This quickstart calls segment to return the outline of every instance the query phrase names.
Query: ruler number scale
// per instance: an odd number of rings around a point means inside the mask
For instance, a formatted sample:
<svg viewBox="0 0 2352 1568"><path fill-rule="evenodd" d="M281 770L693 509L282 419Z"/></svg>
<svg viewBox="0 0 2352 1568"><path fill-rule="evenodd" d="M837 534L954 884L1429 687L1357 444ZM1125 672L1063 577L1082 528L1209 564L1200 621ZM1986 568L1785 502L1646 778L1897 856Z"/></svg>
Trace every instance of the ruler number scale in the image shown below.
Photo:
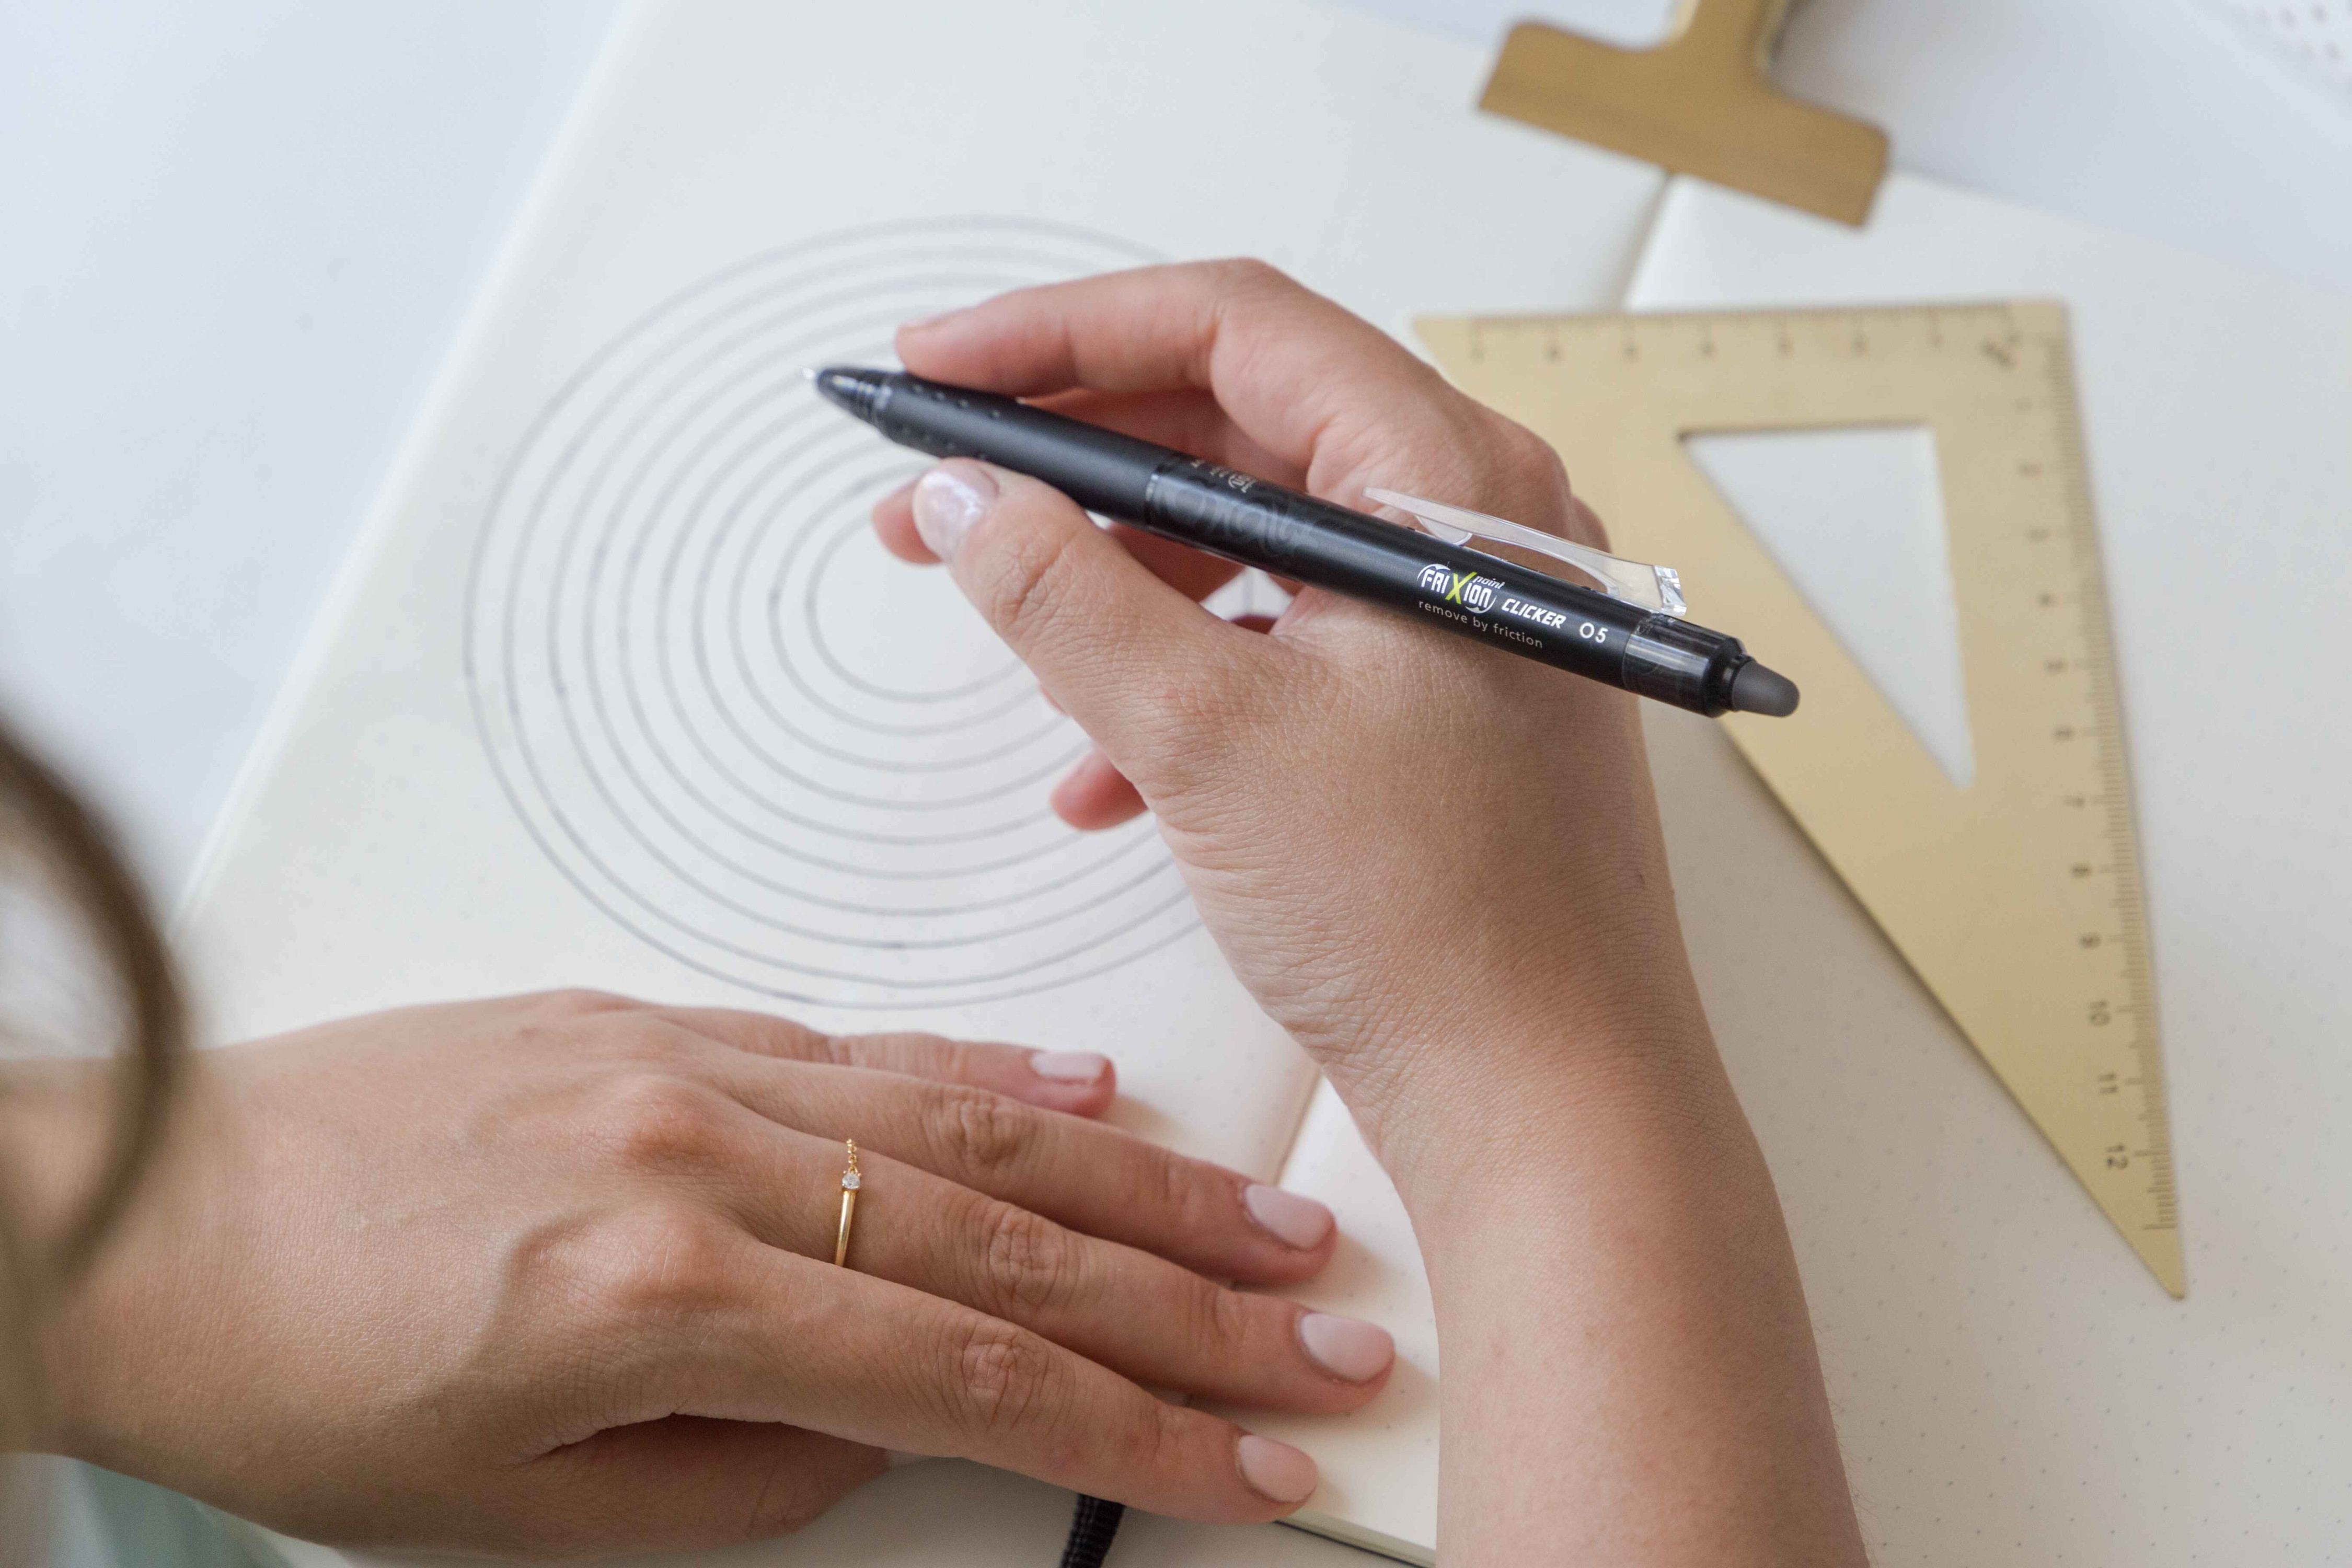
<svg viewBox="0 0 2352 1568"><path fill-rule="evenodd" d="M1699 618L1736 629L1804 687L1807 702L1792 719L1760 727L1733 716L1724 727L2151 1271L2174 1294L2183 1290L2173 1166L2137 846L2101 563L2063 310L2045 301L1429 320L1420 334L1458 384L1549 438L1623 549L1683 569ZM1957 788L1681 447L1689 434L1923 424L1936 440L1978 775Z"/></svg>
<svg viewBox="0 0 2352 1568"><path fill-rule="evenodd" d="M2151 1214L2140 1221L2145 1229L2173 1231L2178 1223L2168 1115L2159 1049L2151 964L2120 700L2111 653L2112 642L2098 534L2091 498L2069 347L2062 335L2039 344L2055 452L2055 473L2067 515L2067 560L2076 632L2070 658L2079 665L2092 714L2089 738L2095 748L2095 818L2106 896L2107 928L2090 924L2079 941L2088 955L2111 955L2104 978L2125 1000L2108 1008L2105 994L2085 997L2086 1016L2125 1015L2129 1031L2121 1044L2130 1066L2101 1069L2095 1092L2138 1101L2132 1117L2137 1134L2102 1151L2111 1169L2143 1171Z"/></svg>

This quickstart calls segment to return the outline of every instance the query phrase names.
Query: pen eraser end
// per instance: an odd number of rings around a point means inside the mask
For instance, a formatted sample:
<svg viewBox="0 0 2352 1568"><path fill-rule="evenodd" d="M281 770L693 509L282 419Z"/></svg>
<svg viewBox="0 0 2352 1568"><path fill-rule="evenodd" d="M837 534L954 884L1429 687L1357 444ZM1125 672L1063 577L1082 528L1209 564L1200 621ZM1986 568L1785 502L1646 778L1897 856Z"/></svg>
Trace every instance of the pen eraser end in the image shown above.
<svg viewBox="0 0 2352 1568"><path fill-rule="evenodd" d="M1737 711L1751 712L1772 717L1785 717L1793 713L1799 705L1800 692L1792 681L1759 662L1751 660L1739 668L1733 676L1727 695L1730 707Z"/></svg>

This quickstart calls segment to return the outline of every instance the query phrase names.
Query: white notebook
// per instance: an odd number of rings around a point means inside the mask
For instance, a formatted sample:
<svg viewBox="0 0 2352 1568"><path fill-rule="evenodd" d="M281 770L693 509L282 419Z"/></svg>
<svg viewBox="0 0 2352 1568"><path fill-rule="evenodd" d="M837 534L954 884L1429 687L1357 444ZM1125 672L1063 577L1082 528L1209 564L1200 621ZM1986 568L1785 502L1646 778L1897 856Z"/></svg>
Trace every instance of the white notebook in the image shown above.
<svg viewBox="0 0 2352 1568"><path fill-rule="evenodd" d="M886 6L650 5L625 22L495 269L201 872L182 933L214 1038L236 1039L365 1007L565 984L779 1010L836 1032L908 1026L1114 1055L1125 1094L1114 1116L1139 1131L1265 1179L1279 1179L1316 1082L1311 1066L1230 977L1150 821L1080 836L1050 816L1045 792L1086 745L939 574L890 561L865 526L869 502L922 466L823 406L800 379L805 364L887 362L897 323L1000 290L1162 258L1259 254L1401 333L1413 310L1609 302L1662 183L1654 169L1470 111L1486 63L1479 50L1324 5L1265 0L929 2ZM1395 1426L1401 1464L1351 1482L1335 1463L1327 1511L1402 1502L1368 1528L1425 1548L1433 1520L1433 1346L1422 1331L1367 1426ZM1352 1224L1339 1274L1416 1297L1408 1229ZM889 1511L935 1523L907 1561L976 1561L970 1514L900 1500ZM950 1484L922 1465L882 1484L919 1492ZM840 1561L837 1544L779 1547L782 1561ZM1318 1117L1318 1146L1349 1129Z"/></svg>
<svg viewBox="0 0 2352 1568"><path fill-rule="evenodd" d="M937 574L889 563L863 529L866 503L919 464L814 405L796 374L807 363L885 360L897 321L1004 288L1161 258L1260 254L1402 336L1414 313L1603 308L1650 304L2057 293L2073 302L2149 858L2192 1289L2185 1306L2157 1290L1763 790L1705 721L1649 716L1683 918L1718 1034L1788 1204L1870 1542L1886 1560L1961 1563L2019 1551L2065 1561L2181 1561L2228 1547L2258 1512L2266 1545L2311 1545L2344 1527L2341 1467L2308 1463L2352 1415L2336 1325L2352 1266L2352 1163L2311 1107L2352 1105L2345 981L2313 960L2352 945L2345 908L2284 875L2305 834L2347 870L2345 840L2306 784L2262 785L2245 759L2276 758L2279 781L2346 776L2344 727L2306 724L2290 696L2237 690L2247 660L2327 654L2314 562L2343 576L2352 310L1899 177L1864 235L1680 181L1599 152L1473 113L1484 52L1295 0L924 3L887 7L649 6L622 28L480 300L209 853L181 931L213 1039L241 1038L367 1007L568 984L782 1011L837 1031L907 1026L1116 1056L1126 1126L1330 1202L1347 1239L1304 1299L1390 1326L1401 1353L1389 1388L1349 1418L1246 1418L1313 1451L1326 1479L1303 1523L1427 1562L1436 1521L1435 1334L1411 1226L1337 1100L1224 972L1149 823L1084 837L1054 823L1044 795L1082 744ZM728 1563L1038 1563L1057 1551L1067 1498L1019 1479L940 1462L894 1471L793 1540L719 1555ZM1134 1520L1121 1564L1355 1562L1328 1540ZM2261 539L2185 559L2170 512L2231 516L2260 483ZM2223 1443L2246 1497L2183 1496L2165 1477ZM2204 592L2286 608L2265 623L2201 621ZM2222 1070L2253 1008L2273 1051ZM2249 1380L2268 1375L2260 1423L2239 1407Z"/></svg>

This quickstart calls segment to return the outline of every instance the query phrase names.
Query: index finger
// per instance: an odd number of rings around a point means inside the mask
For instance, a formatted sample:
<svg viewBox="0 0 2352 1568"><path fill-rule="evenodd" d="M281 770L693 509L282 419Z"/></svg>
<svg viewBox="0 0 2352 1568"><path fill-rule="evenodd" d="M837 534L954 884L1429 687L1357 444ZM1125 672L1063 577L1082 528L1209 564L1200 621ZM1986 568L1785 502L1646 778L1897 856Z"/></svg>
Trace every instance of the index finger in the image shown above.
<svg viewBox="0 0 2352 1568"><path fill-rule="evenodd" d="M1239 428L1270 454L1306 471L1310 487L1334 457L1351 458L1374 429L1384 429L1384 445L1417 435L1440 435L1477 410L1433 369L1370 323L1260 261L1229 260L1150 267L1015 291L900 330L897 348L909 370L924 376L1027 398L1081 389L1128 395L1186 388L1209 391Z"/></svg>
<svg viewBox="0 0 2352 1568"><path fill-rule="evenodd" d="M1169 1515L1222 1522L1261 1522L1290 1512L1316 1489L1316 1468L1306 1455L1221 1418L1156 1399L1134 1383L1029 1331L919 1290L737 1238L700 1237L726 1286L677 1299L677 1245L642 1248L665 1258L649 1306L683 1309L671 1316L692 1331L656 1337L648 1347L667 1407L727 1420L788 1423L877 1447L975 1460Z"/></svg>
<svg viewBox="0 0 2352 1568"><path fill-rule="evenodd" d="M829 1036L774 1016L719 1007L656 1006L645 1009L648 1016L748 1053L786 1059L875 1069L991 1090L1039 1107L1087 1116L1099 1115L1116 1097L1116 1066L1101 1053L1066 1050L1040 1051L1007 1044L958 1040L912 1030L860 1036Z"/></svg>

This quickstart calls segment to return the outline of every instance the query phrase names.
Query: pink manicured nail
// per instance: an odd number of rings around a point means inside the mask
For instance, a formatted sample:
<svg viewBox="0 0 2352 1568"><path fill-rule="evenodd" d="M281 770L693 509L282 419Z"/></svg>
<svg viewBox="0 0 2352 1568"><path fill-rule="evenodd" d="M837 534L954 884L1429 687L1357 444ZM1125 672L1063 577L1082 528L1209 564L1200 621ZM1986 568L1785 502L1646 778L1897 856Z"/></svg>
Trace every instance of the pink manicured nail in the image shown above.
<svg viewBox="0 0 2352 1568"><path fill-rule="evenodd" d="M1074 1083L1092 1083L1100 1079L1110 1066L1109 1058L1094 1052L1056 1051L1034 1053L1029 1059L1029 1065L1035 1075L1054 1080Z"/></svg>
<svg viewBox="0 0 2352 1568"><path fill-rule="evenodd" d="M1303 1250L1318 1247L1330 1232L1335 1222L1331 1212L1319 1202L1268 1185L1254 1184L1245 1188L1242 1200L1251 1218L1262 1228L1287 1245Z"/></svg>
<svg viewBox="0 0 2352 1568"><path fill-rule="evenodd" d="M926 546L943 562L951 560L973 524L983 515L996 498L996 487L984 469L976 465L965 464L953 468L943 466L933 469L918 480L910 502L916 530Z"/></svg>
<svg viewBox="0 0 2352 1568"><path fill-rule="evenodd" d="M1374 1378L1390 1365L1395 1353L1391 1335L1370 1322L1325 1313L1309 1312L1298 1319L1297 1331L1302 1346L1312 1360L1337 1377L1358 1384Z"/></svg>
<svg viewBox="0 0 2352 1568"><path fill-rule="evenodd" d="M1318 1476L1317 1465L1307 1454L1290 1446L1253 1434L1244 1434L1237 1443L1237 1467L1246 1484L1260 1495L1279 1503L1293 1504L1304 1501L1317 1488Z"/></svg>

